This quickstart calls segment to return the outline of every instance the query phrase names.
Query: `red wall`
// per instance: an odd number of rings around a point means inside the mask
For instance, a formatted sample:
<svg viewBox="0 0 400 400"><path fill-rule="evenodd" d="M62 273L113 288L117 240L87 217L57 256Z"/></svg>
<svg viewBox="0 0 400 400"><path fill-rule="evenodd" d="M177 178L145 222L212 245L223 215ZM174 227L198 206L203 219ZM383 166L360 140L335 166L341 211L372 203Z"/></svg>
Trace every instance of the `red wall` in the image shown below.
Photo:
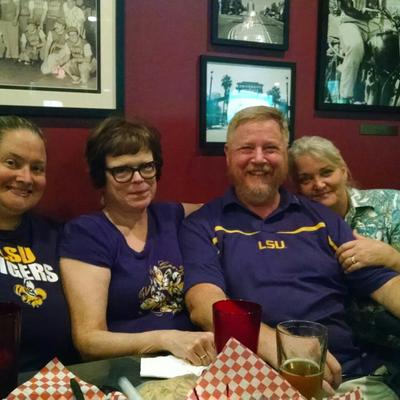
<svg viewBox="0 0 400 400"><path fill-rule="evenodd" d="M400 163L400 136L365 136L359 134L360 123L390 124L399 127L398 116L377 115L373 121L368 114L345 115L317 113L314 108L314 91L316 70L317 26L317 0L291 0L289 51L277 53L257 50L243 50L211 45L209 37L209 13L207 0L125 0L125 113L127 117L137 115L148 120L161 130L165 162L163 176L159 184L158 199L203 202L222 193L227 186L224 157L204 156L198 150L199 55L204 54L297 62L295 137L310 134L321 135L333 140L342 150L355 178L364 187L390 187L400 189L399 169ZM91 189L82 155L88 131L97 121L51 120L39 121L48 139L49 166L48 177L48 189L40 208L51 215L67 218L92 210L98 206L98 195Z"/></svg>

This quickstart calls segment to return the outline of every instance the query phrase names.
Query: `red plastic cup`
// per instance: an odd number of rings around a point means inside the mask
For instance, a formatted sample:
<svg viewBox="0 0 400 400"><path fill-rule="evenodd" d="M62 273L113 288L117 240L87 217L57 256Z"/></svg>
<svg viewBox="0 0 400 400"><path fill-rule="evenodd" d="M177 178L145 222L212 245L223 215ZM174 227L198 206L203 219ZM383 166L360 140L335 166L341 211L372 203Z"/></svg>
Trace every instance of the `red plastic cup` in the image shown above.
<svg viewBox="0 0 400 400"><path fill-rule="evenodd" d="M213 305L214 336L217 353L221 352L227 341L233 337L255 353L257 353L258 341L260 328L262 309L261 305L256 303L242 300L235 300L228 299L215 302Z"/></svg>
<svg viewBox="0 0 400 400"><path fill-rule="evenodd" d="M21 309L19 305L9 302L11 303L0 303L0 398L4 398L17 386L18 370L18 355L20 338L21 320Z"/></svg>

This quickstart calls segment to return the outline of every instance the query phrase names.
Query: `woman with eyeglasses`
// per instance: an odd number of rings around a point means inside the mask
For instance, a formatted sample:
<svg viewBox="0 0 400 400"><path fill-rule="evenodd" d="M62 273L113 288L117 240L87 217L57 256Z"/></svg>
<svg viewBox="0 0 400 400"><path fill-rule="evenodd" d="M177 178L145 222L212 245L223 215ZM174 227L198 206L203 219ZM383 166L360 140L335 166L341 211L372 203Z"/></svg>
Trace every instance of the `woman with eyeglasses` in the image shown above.
<svg viewBox="0 0 400 400"><path fill-rule="evenodd" d="M120 117L110 117L101 123L89 136L86 148L86 156L92 181L95 187L101 190L104 208L101 212L79 217L66 225L61 250L61 267L63 283L70 310L74 343L85 359L95 359L128 355L141 355L167 351L196 365L206 365L215 358L215 352L212 332L195 332L184 307L183 290L183 269L177 233L184 216L199 206L185 204L153 202L163 163L159 135L154 129L139 121L130 122Z"/></svg>

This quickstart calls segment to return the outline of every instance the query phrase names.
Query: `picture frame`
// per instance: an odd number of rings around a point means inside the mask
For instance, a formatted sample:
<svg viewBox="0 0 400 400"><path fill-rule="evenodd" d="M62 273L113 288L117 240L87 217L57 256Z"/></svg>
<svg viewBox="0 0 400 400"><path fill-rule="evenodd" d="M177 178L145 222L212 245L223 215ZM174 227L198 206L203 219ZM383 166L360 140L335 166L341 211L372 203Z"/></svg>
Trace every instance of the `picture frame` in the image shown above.
<svg viewBox="0 0 400 400"><path fill-rule="evenodd" d="M244 0L210 0L211 8L211 40L212 44L266 49L275 50L288 50L289 15L289 0L250 0L243 6Z"/></svg>
<svg viewBox="0 0 400 400"><path fill-rule="evenodd" d="M22 32L19 38L19 48L2 49L0 41L0 114L19 114L32 116L89 117L101 118L115 112L121 112L123 108L123 34L124 30L123 17L124 0L84 0L81 10L70 10L67 2L61 2L58 16L52 20L46 16L43 26L28 16L23 20L20 13L18 30ZM37 39L38 46L29 45L32 37ZM80 15L79 19L73 20L71 12Z"/></svg>
<svg viewBox="0 0 400 400"><path fill-rule="evenodd" d="M317 110L397 113L400 111L400 64L399 43L400 21L400 1L387 1L387 8L349 11L340 9L340 3L330 0L319 0L317 70L315 105ZM360 27L364 27L369 32L367 40L361 40L362 36L358 34ZM354 15L363 16L361 22L354 23ZM351 50L346 57L345 48Z"/></svg>
<svg viewBox="0 0 400 400"><path fill-rule="evenodd" d="M241 109L249 106L264 105L279 108L287 119L290 137L290 143L293 139L294 135L295 101L295 76L296 68L295 63L287 62L280 62L251 59L244 59L201 55L200 60L200 130L199 140L200 147L204 152L212 154L223 154L223 150L226 140L227 125L234 114Z"/></svg>

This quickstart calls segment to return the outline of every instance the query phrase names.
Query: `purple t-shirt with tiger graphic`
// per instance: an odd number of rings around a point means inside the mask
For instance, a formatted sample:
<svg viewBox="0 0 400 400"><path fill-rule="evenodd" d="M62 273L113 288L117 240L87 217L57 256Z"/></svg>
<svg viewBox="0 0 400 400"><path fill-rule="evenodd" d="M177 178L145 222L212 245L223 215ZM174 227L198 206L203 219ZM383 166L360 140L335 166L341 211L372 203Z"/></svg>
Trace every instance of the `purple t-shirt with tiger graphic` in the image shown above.
<svg viewBox="0 0 400 400"><path fill-rule="evenodd" d="M195 330L184 308L183 293L183 264L177 236L180 225L184 217L183 206L178 203L152 203L148 209L148 232L144 249L138 252L129 247L123 235L107 217L101 212L81 216L66 224L60 251L62 257L74 259L100 267L108 268L112 271L108 295L107 316L108 330L118 332L139 332L162 329Z"/></svg>

